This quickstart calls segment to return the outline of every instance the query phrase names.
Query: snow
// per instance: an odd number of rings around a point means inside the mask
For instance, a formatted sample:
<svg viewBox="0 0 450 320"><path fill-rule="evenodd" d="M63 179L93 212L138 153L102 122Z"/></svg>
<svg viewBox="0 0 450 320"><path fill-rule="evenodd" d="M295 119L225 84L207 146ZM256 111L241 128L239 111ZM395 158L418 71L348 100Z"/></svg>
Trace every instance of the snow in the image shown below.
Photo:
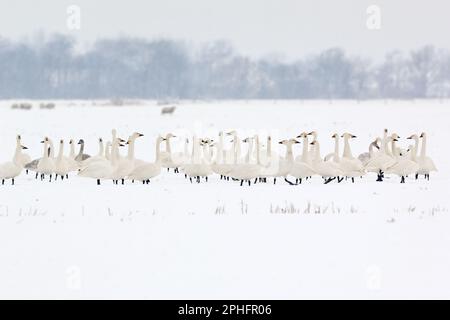
<svg viewBox="0 0 450 320"><path fill-rule="evenodd" d="M448 163L450 101L219 101L200 102L182 101L173 115L160 116L161 106L150 100L135 106L117 107L82 101L56 101L56 110L10 110L11 100L0 104L0 162L9 161L14 151L15 135L20 133L33 158L39 157L41 150L39 142L46 135L55 139L84 138L89 154L97 153L97 137L109 139L113 126L124 139L135 130L146 135L135 143L137 158L150 160L154 158L154 145L157 134L192 132L215 134L220 130L237 129L243 137L254 132L271 132L277 139L295 136L303 131L318 130L323 156L333 149L332 133L349 131L359 137L351 142L354 155L367 151L368 144L386 128L399 133L401 146L407 146L406 136L424 131L428 133L428 151L440 172L431 175L431 181L409 179L402 186L397 176L377 184L375 176L369 175L353 183L323 185L320 177L299 186L291 186L280 180L274 187L271 183L240 187L238 183L221 181L215 176L208 183L190 184L183 175L165 172L148 185L126 183L123 187L106 182L100 187L92 180L71 176L69 180L52 183L36 181L33 175L21 175L14 185L0 186L0 298L146 298L203 299L230 298L241 299L360 298L450 298L449 216L450 198ZM181 138L173 149L182 150ZM298 155L302 145L297 145L294 150Z"/></svg>

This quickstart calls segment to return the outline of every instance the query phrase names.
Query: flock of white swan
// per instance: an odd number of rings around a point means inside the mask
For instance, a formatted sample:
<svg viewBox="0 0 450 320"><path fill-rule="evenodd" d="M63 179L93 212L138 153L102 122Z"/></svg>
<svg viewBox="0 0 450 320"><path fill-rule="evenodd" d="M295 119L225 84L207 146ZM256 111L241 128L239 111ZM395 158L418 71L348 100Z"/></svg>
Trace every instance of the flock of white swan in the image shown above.
<svg viewBox="0 0 450 320"><path fill-rule="evenodd" d="M348 133L331 135L335 143L334 151L322 158L317 132L302 133L295 138L287 139L277 142L286 148L284 156L278 154L272 144L271 136L266 137L266 143L262 144L259 134L242 140L236 131L220 132L216 139L194 137L190 139L184 138L184 150L172 152L171 140L176 137L171 133L156 138L156 159L150 162L135 158L135 142L144 135L134 132L126 141L118 137L115 128L110 141L105 142L100 138L98 154L92 157L84 153L84 140L79 140L79 152L75 154L75 141L69 140L70 153L65 156L65 141L60 139L58 152L56 156L53 141L46 136L42 142L43 146L42 158L32 160L27 153L20 134L16 138L16 148L12 161L0 164L0 179L4 185L6 179L11 179L13 186L15 178L21 174L23 170L35 172L36 178L43 180L49 177L49 181L69 178L69 173L76 172L78 176L94 179L99 186L103 180L111 180L115 184L124 184L125 180L147 184L165 169L184 173L185 178L200 183L201 179L208 181L209 176L217 173L223 181L237 181L241 184L266 183L272 178L275 185L278 177L295 186L314 176L321 176L325 184L335 181L339 183L348 178L352 181L369 173L374 173L377 177L376 181L383 181L386 175L394 175L400 177L400 182L405 183L407 177L418 179L421 174L428 180L432 171L437 171L433 161L427 154L427 133L414 134L406 138L413 142L405 149L398 146L400 138L396 133L388 134L388 129L384 130L383 136L370 143L368 152L361 154L357 157L353 156L350 143L356 136ZM302 143L302 153L294 158L293 145ZM127 155L122 155L119 148L128 145ZM343 154L340 154L340 138L343 138ZM248 145L245 149L241 152L243 144ZM165 147L162 151L161 144L164 142Z"/></svg>

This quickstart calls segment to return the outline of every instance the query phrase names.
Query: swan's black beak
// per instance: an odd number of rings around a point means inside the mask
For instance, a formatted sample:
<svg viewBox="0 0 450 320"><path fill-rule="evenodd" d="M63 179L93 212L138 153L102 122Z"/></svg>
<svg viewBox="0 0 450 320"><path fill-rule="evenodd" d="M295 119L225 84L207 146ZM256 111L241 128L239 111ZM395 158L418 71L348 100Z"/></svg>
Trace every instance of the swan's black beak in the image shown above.
<svg viewBox="0 0 450 320"><path fill-rule="evenodd" d="M351 138L357 138L357 136L353 135L351 135Z"/></svg>
<svg viewBox="0 0 450 320"><path fill-rule="evenodd" d="M423 138L423 132L420 136L420 138Z"/></svg>
<svg viewBox="0 0 450 320"><path fill-rule="evenodd" d="M315 142L314 141L309 144L311 145L315 145Z"/></svg>
<svg viewBox="0 0 450 320"><path fill-rule="evenodd" d="M394 142L398 142L400 140L396 139L393 139Z"/></svg>
<svg viewBox="0 0 450 320"><path fill-rule="evenodd" d="M283 144L283 141L279 141L279 144Z"/></svg>
<svg viewBox="0 0 450 320"><path fill-rule="evenodd" d="M412 136L406 138L409 140L412 139Z"/></svg>
<svg viewBox="0 0 450 320"><path fill-rule="evenodd" d="M124 147L125 145L121 143L119 145L120 147Z"/></svg>
<svg viewBox="0 0 450 320"><path fill-rule="evenodd" d="M313 130L312 132L307 133L307 135L312 135L313 134Z"/></svg>
<svg viewBox="0 0 450 320"><path fill-rule="evenodd" d="M123 140L125 139L119 138L119 140L121 143L125 143L127 141Z"/></svg>
<svg viewBox="0 0 450 320"><path fill-rule="evenodd" d="M300 142L296 140L294 140L295 145L296 144L299 144Z"/></svg>
<svg viewBox="0 0 450 320"><path fill-rule="evenodd" d="M138 133L138 134L139 137L143 137L144 135L145 134Z"/></svg>
<svg viewBox="0 0 450 320"><path fill-rule="evenodd" d="M128 141L127 140L126 145L129 145L130 143L130 141Z"/></svg>
<svg viewBox="0 0 450 320"><path fill-rule="evenodd" d="M40 143L44 143L46 141L43 140L41 141L40 142Z"/></svg>
<svg viewBox="0 0 450 320"><path fill-rule="evenodd" d="M25 146L21 146L22 150L26 150L29 149Z"/></svg>

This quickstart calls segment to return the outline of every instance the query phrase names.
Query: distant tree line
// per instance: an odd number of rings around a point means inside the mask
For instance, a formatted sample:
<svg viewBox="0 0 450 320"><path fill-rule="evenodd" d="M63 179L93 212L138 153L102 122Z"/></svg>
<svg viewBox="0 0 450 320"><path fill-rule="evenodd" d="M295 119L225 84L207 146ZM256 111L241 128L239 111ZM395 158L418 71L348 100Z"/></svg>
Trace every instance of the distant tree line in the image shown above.
<svg viewBox="0 0 450 320"><path fill-rule="evenodd" d="M182 42L167 40L149 40L126 38L98 40L87 52L77 52L74 38L61 35L54 35L40 43L14 42L0 38L0 99L16 98L43 99L53 98L76 99L114 98L185 99L324 99L419 98L445 98L450 96L450 51L427 46L407 53L396 51L387 54L383 62L375 65L367 59L349 56L341 48L332 48L317 54L288 63L274 59L253 59L239 54L226 42L214 42L195 49Z"/></svg>

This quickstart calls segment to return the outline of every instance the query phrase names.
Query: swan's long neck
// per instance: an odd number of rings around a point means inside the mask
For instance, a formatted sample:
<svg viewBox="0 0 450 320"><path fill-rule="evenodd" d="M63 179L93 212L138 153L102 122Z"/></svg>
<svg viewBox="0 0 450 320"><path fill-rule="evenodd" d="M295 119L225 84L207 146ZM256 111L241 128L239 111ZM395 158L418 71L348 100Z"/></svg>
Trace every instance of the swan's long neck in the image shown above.
<svg viewBox="0 0 450 320"><path fill-rule="evenodd" d="M303 141L302 158L302 162L308 163L310 159L309 158L308 138L307 136L306 136L303 137Z"/></svg>
<svg viewBox="0 0 450 320"><path fill-rule="evenodd" d="M272 139L268 137L267 140L267 154L268 158L271 157L272 151Z"/></svg>
<svg viewBox="0 0 450 320"><path fill-rule="evenodd" d="M50 141L49 139L50 153L49 157L54 158L54 145L51 139Z"/></svg>
<svg viewBox="0 0 450 320"><path fill-rule="evenodd" d="M216 163L223 163L223 137L222 132L219 136L219 140L217 148Z"/></svg>
<svg viewBox="0 0 450 320"><path fill-rule="evenodd" d="M84 143L82 143L81 142L79 151L78 156L82 156L82 155L84 152Z"/></svg>
<svg viewBox="0 0 450 320"><path fill-rule="evenodd" d="M109 160L110 158L111 160L111 143L108 142L106 145L105 152L105 158Z"/></svg>
<svg viewBox="0 0 450 320"><path fill-rule="evenodd" d="M351 159L353 158L349 142L349 137L347 136L345 136L344 141L344 150L343 157L345 157Z"/></svg>
<svg viewBox="0 0 450 320"><path fill-rule="evenodd" d="M259 136L257 136L255 137L256 141L256 155L257 165L261 165L260 160L260 145Z"/></svg>
<svg viewBox="0 0 450 320"><path fill-rule="evenodd" d="M117 164L118 156L118 152L119 144L116 137L113 142L112 144L111 151L111 162L112 166L115 166Z"/></svg>
<svg viewBox="0 0 450 320"><path fill-rule="evenodd" d="M315 161L321 160L320 150L320 146L318 142L316 141L315 145L312 146L314 146L315 156Z"/></svg>
<svg viewBox="0 0 450 320"><path fill-rule="evenodd" d="M48 145L48 141L45 141L44 143L44 147L43 158L47 159L49 158Z"/></svg>
<svg viewBox="0 0 450 320"><path fill-rule="evenodd" d="M60 160L63 158L64 150L64 143L60 143L59 151L58 154L57 159Z"/></svg>
<svg viewBox="0 0 450 320"><path fill-rule="evenodd" d="M14 155L13 160L14 164L21 166L22 166L21 163L20 158L22 151L22 147L20 141L17 141L16 149Z"/></svg>
<svg viewBox="0 0 450 320"><path fill-rule="evenodd" d="M426 156L426 151L427 143L426 136L423 136L422 139L422 143L420 156L421 158L425 158Z"/></svg>
<svg viewBox="0 0 450 320"><path fill-rule="evenodd" d="M250 139L248 143L249 143L248 149L246 157L246 163L250 163L251 153L252 155L253 149L253 139Z"/></svg>
<svg viewBox="0 0 450 320"><path fill-rule="evenodd" d="M105 151L104 150L104 145L102 140L100 140L99 143L99 149L98 156L101 157L103 156Z"/></svg>
<svg viewBox="0 0 450 320"><path fill-rule="evenodd" d="M160 153L161 155L160 150L161 140L162 139L158 138L156 144L156 162L159 163L160 163L161 160Z"/></svg>
<svg viewBox="0 0 450 320"><path fill-rule="evenodd" d="M171 153L171 149L170 138L166 138L165 145L166 143L166 153L167 151L170 155Z"/></svg>
<svg viewBox="0 0 450 320"><path fill-rule="evenodd" d="M70 145L70 155L69 155L71 159L74 159L75 157L75 147L73 141L72 142Z"/></svg>
<svg viewBox="0 0 450 320"><path fill-rule="evenodd" d="M188 145L188 140L186 140L184 146L184 154L187 158L189 156Z"/></svg>
<svg viewBox="0 0 450 320"><path fill-rule="evenodd" d="M411 152L410 159L415 162L417 161L417 151L415 145L412 150L409 151Z"/></svg>
<svg viewBox="0 0 450 320"><path fill-rule="evenodd" d="M335 149L334 156L333 158L335 162L339 162L340 161L340 157L339 153L340 155L339 144L339 138L336 134L335 139Z"/></svg>
<svg viewBox="0 0 450 320"><path fill-rule="evenodd" d="M135 138L131 138L129 139L128 150L128 156L127 156L129 160L134 160L134 152Z"/></svg>

